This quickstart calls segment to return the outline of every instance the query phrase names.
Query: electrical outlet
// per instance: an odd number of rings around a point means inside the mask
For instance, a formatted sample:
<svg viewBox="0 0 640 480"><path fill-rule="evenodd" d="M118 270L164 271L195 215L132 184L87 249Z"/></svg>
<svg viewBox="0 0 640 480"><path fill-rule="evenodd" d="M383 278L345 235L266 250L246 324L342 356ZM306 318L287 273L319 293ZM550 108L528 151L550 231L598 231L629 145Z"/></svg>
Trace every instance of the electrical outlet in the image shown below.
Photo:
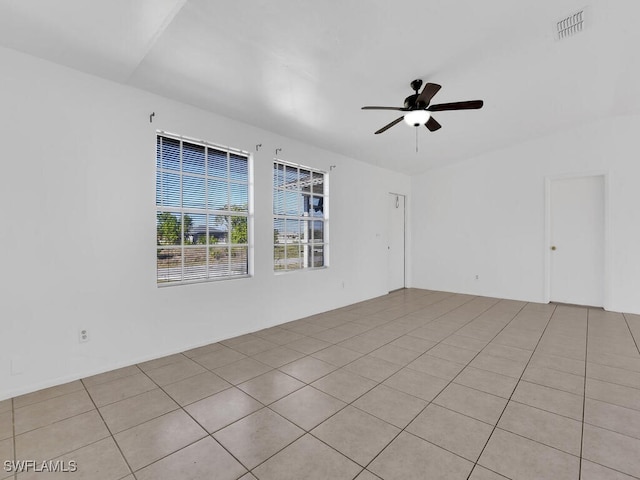
<svg viewBox="0 0 640 480"><path fill-rule="evenodd" d="M79 329L78 332L78 339L79 343L84 343L89 341L89 333L87 329Z"/></svg>

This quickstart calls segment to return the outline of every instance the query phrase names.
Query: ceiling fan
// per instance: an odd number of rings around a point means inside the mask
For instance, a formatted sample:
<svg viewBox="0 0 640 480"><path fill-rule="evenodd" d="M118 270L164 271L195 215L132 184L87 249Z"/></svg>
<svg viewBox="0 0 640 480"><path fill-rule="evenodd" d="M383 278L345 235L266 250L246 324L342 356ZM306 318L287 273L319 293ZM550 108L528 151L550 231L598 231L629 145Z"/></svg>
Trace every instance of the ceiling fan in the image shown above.
<svg viewBox="0 0 640 480"><path fill-rule="evenodd" d="M407 97L404 102L404 107L363 106L362 110L393 110L402 111L407 113L386 125L375 132L376 135L384 132L393 126L404 120L408 125L416 127L421 125L425 125L427 129L433 132L441 128L441 124L432 117L431 112L454 110L479 109L483 107L483 100L474 100L430 105L430 101L440 89L440 85L432 83L427 83L421 93L418 93L423 83L421 79L416 79L411 82L411 88L416 92Z"/></svg>

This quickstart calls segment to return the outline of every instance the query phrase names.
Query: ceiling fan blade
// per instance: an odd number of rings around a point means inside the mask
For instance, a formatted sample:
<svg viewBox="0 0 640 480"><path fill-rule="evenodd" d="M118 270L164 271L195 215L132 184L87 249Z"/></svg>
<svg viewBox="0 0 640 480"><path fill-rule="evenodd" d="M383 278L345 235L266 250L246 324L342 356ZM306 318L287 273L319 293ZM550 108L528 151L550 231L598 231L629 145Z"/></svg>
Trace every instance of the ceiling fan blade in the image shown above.
<svg viewBox="0 0 640 480"><path fill-rule="evenodd" d="M404 119L404 116L401 116L375 132L375 134L379 134L384 132L393 126L400 122Z"/></svg>
<svg viewBox="0 0 640 480"><path fill-rule="evenodd" d="M428 130L432 132L436 131L442 127L443 126L432 117L430 117L428 121L427 121L425 125Z"/></svg>
<svg viewBox="0 0 640 480"><path fill-rule="evenodd" d="M408 111L408 109L403 107L394 107L374 106L365 106L360 109L367 110L389 110L404 111Z"/></svg>
<svg viewBox="0 0 640 480"><path fill-rule="evenodd" d="M425 106L429 104L434 95L441 89L441 85L436 84L432 83L427 83L422 91L416 100L416 104L423 103Z"/></svg>
<svg viewBox="0 0 640 480"><path fill-rule="evenodd" d="M432 105L426 109L433 112L440 111L458 110L473 109L477 109L482 108L483 104L483 100L474 100L470 101L466 101L447 103Z"/></svg>

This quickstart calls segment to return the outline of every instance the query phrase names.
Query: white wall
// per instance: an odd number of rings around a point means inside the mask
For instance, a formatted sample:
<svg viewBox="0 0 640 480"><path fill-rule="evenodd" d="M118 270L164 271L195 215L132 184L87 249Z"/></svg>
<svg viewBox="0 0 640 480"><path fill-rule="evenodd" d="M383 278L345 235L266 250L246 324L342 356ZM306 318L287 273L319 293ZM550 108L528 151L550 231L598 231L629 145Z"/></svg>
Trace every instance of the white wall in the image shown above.
<svg viewBox="0 0 640 480"><path fill-rule="evenodd" d="M5 49L0 49L0 141L1 145L0 204L3 208L0 235L0 399L245 333L386 293L386 192L410 193L410 178L144 92L92 77ZM156 287L155 242L155 134L156 128L254 152L255 181L255 274L253 278L164 288ZM325 270L276 275L272 272L271 163L275 148L282 148L281 158L325 170L337 165L330 175L330 217L331 267ZM89 328L90 342L78 344L77 328ZM156 112L154 124L149 123L149 113ZM263 144L256 154L254 145Z"/></svg>
<svg viewBox="0 0 640 480"><path fill-rule="evenodd" d="M413 272L412 285L417 288L427 288L539 302L545 301L545 256L548 246L545 242L545 177L593 172L608 173L608 198L609 230L607 287L605 309L640 313L640 135L640 114L613 118L600 119L590 124L473 158L449 167L433 170L412 179L412 216L411 227L414 240L412 248Z"/></svg>

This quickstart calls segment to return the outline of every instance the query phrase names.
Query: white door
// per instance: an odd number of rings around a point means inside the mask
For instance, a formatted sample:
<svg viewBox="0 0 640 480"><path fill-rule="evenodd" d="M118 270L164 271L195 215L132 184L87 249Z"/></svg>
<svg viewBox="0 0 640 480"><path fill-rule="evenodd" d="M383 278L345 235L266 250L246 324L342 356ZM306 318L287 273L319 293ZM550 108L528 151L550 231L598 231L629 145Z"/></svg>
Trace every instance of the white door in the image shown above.
<svg viewBox="0 0 640 480"><path fill-rule="evenodd" d="M577 178L551 180L550 193L550 268L550 301L592 306L604 306L604 176L591 176Z"/></svg>
<svg viewBox="0 0 640 480"><path fill-rule="evenodd" d="M397 194L389 194L388 203L388 229L387 233L388 245L388 291L400 289L405 287L405 196Z"/></svg>

